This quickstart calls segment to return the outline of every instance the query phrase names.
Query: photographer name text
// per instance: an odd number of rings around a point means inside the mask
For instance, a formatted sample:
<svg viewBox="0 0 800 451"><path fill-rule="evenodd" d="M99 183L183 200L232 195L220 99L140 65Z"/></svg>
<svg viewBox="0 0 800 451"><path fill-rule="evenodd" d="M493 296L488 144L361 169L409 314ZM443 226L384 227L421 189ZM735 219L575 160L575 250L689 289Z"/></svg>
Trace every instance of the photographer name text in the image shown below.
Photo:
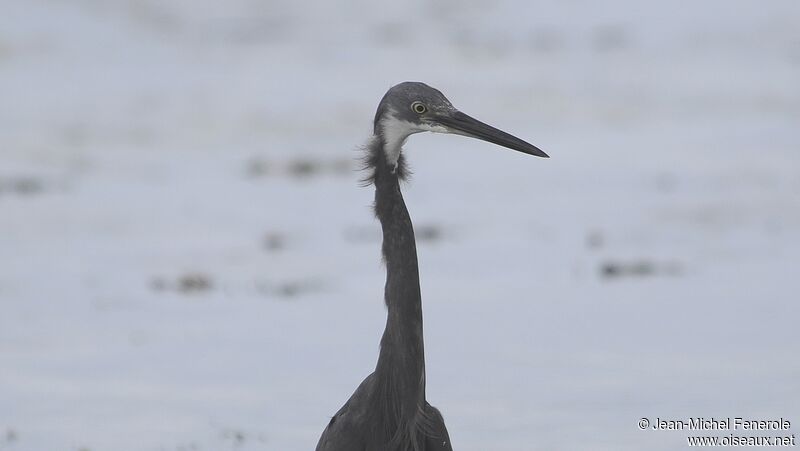
<svg viewBox="0 0 800 451"><path fill-rule="evenodd" d="M651 426L653 430L701 430L705 431L709 430L732 431L783 431L791 429L791 422L787 419L782 418L774 419L751 419L738 417L730 418L715 418L696 417L685 419L667 419L657 418L653 421Z"/></svg>

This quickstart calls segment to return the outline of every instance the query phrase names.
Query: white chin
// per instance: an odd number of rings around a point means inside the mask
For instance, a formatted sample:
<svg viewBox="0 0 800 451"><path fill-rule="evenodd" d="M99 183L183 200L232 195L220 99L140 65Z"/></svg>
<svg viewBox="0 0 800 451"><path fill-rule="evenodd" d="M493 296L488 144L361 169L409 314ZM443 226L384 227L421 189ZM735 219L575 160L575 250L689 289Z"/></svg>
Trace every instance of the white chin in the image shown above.
<svg viewBox="0 0 800 451"><path fill-rule="evenodd" d="M388 164L397 165L401 149L407 138L412 134L428 131L436 133L453 133L447 128L438 124L430 124L424 123L418 124L398 119L390 115L380 121L386 146L385 150Z"/></svg>
<svg viewBox="0 0 800 451"><path fill-rule="evenodd" d="M423 124L419 127L424 131L428 131L436 133L451 133L453 132L449 129L441 125L435 124Z"/></svg>

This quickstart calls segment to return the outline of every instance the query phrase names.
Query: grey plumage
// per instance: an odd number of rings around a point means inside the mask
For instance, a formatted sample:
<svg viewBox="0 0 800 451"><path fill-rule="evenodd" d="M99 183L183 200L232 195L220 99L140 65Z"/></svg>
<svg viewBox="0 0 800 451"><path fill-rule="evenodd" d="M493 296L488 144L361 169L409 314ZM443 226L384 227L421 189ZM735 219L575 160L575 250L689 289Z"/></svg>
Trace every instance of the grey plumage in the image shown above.
<svg viewBox="0 0 800 451"><path fill-rule="evenodd" d="M368 145L365 161L369 174L367 181L375 186L375 213L381 224L383 235L382 250L387 273L384 297L388 312L386 325L375 371L364 380L345 404L330 420L317 445L316 451L453 451L448 432L441 413L427 402L425 390L425 368L422 311L417 257L413 226L400 189L400 181L406 173L403 153L399 151L409 134L425 131L462 134L492 142L526 153L546 157L538 148L465 115L452 106L441 92L422 83L406 82L392 87L381 100L374 121L374 135Z"/></svg>

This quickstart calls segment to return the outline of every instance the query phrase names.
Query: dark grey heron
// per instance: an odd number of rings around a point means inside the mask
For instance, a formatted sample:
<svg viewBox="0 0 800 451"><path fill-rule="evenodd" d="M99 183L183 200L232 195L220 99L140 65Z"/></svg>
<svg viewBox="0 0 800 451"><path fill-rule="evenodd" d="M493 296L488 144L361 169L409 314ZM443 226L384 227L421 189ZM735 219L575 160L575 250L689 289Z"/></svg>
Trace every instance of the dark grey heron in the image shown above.
<svg viewBox="0 0 800 451"><path fill-rule="evenodd" d="M531 144L477 120L457 110L440 91L420 82L404 82L389 89L380 102L374 120L373 136L367 146L366 166L369 171L368 182L375 185L375 213L382 226L383 238L382 250L387 272L384 296L388 315L375 371L364 380L340 410L331 418L316 447L316 451L418 451L453 450L441 412L426 402L422 312L417 257L412 223L402 196L399 183L407 173L401 149L409 135L425 131L458 134L480 139L534 156L547 157L545 153Z"/></svg>

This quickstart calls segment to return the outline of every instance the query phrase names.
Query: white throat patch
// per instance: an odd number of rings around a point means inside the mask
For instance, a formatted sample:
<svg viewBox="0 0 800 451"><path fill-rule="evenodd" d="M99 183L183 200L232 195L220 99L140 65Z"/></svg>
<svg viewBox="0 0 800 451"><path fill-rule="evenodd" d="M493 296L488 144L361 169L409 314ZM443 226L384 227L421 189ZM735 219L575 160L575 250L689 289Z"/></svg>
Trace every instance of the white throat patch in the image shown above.
<svg viewBox="0 0 800 451"><path fill-rule="evenodd" d="M418 124L396 118L393 111L389 111L380 121L380 125L384 139L386 158L388 163L396 168L402 147L408 137L412 134L418 133L426 131L442 133L449 133L449 130L442 126L422 123Z"/></svg>

